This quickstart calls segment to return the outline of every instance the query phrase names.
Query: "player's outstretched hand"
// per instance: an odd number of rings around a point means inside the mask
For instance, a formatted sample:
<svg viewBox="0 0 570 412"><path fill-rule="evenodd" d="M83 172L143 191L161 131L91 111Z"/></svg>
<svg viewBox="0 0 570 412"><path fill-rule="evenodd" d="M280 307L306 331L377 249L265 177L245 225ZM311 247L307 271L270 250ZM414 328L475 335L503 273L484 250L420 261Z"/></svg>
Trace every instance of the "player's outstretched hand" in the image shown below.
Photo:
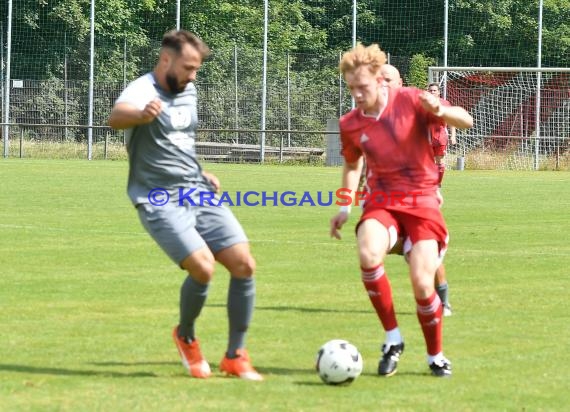
<svg viewBox="0 0 570 412"><path fill-rule="evenodd" d="M160 113L162 109L162 103L160 99L156 98L149 102L142 111L142 120L143 124L151 123Z"/></svg>
<svg viewBox="0 0 570 412"><path fill-rule="evenodd" d="M333 237L337 239L341 239L340 229L341 229L344 224L348 219L348 213L344 212L340 212L332 218L330 222L330 233L331 237Z"/></svg>
<svg viewBox="0 0 570 412"><path fill-rule="evenodd" d="M441 104L440 99L430 93L424 90L419 96L420 103L421 103L423 108L427 111L435 114L439 112L441 108Z"/></svg>

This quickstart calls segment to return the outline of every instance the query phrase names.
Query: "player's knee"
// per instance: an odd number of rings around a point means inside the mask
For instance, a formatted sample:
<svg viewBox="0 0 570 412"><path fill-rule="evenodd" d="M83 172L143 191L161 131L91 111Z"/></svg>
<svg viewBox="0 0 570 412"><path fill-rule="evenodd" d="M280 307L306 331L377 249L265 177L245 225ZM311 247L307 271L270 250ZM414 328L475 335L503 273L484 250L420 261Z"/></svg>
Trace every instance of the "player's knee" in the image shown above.
<svg viewBox="0 0 570 412"><path fill-rule="evenodd" d="M254 258L253 258L250 254L244 263L243 268L243 273L245 273L247 277L250 277L254 275L256 268L256 262Z"/></svg>
<svg viewBox="0 0 570 412"><path fill-rule="evenodd" d="M203 258L199 260L190 262L183 262L183 267L194 280L200 283L205 284L210 283L213 277L215 268L215 263L214 259Z"/></svg>
<svg viewBox="0 0 570 412"><path fill-rule="evenodd" d="M429 297L433 293L434 289L434 277L427 272L423 274L417 273L411 273L411 279L414 291L414 295L418 298L424 299Z"/></svg>
<svg viewBox="0 0 570 412"><path fill-rule="evenodd" d="M201 265L193 270L188 272L190 276L198 282L204 284L210 283L213 277L214 273L214 264L204 263L206 264Z"/></svg>
<svg viewBox="0 0 570 412"><path fill-rule="evenodd" d="M248 278L253 276L255 272L256 268L256 262L254 258L249 254L239 256L232 264L231 272L233 276L241 278Z"/></svg>
<svg viewBox="0 0 570 412"><path fill-rule="evenodd" d="M438 285L447 283L446 281L446 277L445 272L441 265L440 265L436 271L435 276L435 284Z"/></svg>
<svg viewBox="0 0 570 412"><path fill-rule="evenodd" d="M361 248L359 251L359 258L361 267L365 268L369 268L374 267L382 263L382 259L383 257L381 253L372 249L368 248Z"/></svg>

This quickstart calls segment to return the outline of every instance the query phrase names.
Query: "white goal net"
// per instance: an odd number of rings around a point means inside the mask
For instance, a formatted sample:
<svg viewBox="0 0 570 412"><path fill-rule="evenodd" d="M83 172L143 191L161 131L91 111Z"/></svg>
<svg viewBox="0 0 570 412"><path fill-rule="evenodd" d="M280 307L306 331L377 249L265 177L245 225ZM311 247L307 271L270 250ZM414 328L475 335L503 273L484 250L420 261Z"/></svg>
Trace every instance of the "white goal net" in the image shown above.
<svg viewBox="0 0 570 412"><path fill-rule="evenodd" d="M457 131L457 145L449 148L447 159L448 167L452 167L458 157L462 157L466 168L481 169L507 169L522 170L545 169L570 169L570 68L509 68L461 67L429 67L429 80L440 84L442 95L454 105L462 106L470 112L474 119L473 129Z"/></svg>

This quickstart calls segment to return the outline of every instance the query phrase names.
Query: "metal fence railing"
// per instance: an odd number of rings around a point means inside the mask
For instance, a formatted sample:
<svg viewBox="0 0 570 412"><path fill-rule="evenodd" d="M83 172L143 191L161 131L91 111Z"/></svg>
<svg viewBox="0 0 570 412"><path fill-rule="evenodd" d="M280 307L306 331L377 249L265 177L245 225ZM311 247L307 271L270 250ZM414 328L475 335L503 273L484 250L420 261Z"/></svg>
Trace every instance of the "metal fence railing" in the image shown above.
<svg viewBox="0 0 570 412"><path fill-rule="evenodd" d="M491 0L455 4L448 1L370 2L359 1L319 2L305 8L294 2L281 11L275 2L225 2L222 10L217 2L205 2L198 10L188 1L155 2L154 6L133 2L99 2L90 13L95 0L80 2L71 19L64 2L17 2L10 0L0 3L0 121L4 122L2 135L12 137L11 124L40 124L61 125L66 142L99 146L109 131L94 125L104 124L114 102L126 83L153 69L162 36L168 30L180 27L199 33L212 48L212 54L202 67L197 81L200 127L216 131L205 134L209 142L216 143L298 148L323 146L323 133L300 132L325 130L327 119L337 118L353 106L337 66L342 52L358 41L380 44L387 53L390 62L399 68L406 83L422 87L418 79L427 77L427 66L437 64L461 66L481 65L570 66L566 45L568 9L542 0L497 3ZM22 139L23 150L27 141L39 141L35 133L55 133L53 128L28 128ZM268 130L294 130L298 133L272 132ZM504 16L500 25L494 24L497 16ZM130 18L114 19L117 14ZM5 148L4 157L13 153ZM516 26L521 20L529 24ZM15 131L18 140L20 128Z"/></svg>
<svg viewBox="0 0 570 412"><path fill-rule="evenodd" d="M266 134L266 144L264 150L265 160L280 163L290 162L319 164L324 163L325 149L325 135L331 132L323 131L268 130L250 129L207 129L203 128L198 130L198 137L196 143L196 152L200 160L215 162L262 162L260 139L262 133ZM123 131L112 130L109 126L64 125L52 124L14 123L10 124L0 123L0 126L9 126L10 136L6 144L8 157L33 158L125 159L127 156ZM94 137L90 143L86 137L90 129ZM257 143L252 143L252 136L257 136ZM314 145L303 145L311 141ZM1 139L2 144L6 141Z"/></svg>

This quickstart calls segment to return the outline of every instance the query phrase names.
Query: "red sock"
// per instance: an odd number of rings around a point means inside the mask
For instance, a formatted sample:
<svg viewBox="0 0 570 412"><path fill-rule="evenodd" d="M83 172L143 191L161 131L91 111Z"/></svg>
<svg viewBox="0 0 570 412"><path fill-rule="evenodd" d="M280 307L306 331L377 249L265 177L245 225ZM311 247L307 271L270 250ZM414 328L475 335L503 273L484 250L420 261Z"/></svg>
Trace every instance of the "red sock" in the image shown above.
<svg viewBox="0 0 570 412"><path fill-rule="evenodd" d="M434 291L433 295L426 299L416 299L417 305L417 316L423 332L427 348L427 354L433 356L443 351L442 350L442 318L443 306L438 294Z"/></svg>
<svg viewBox="0 0 570 412"><path fill-rule="evenodd" d="M374 307L379 318L383 326L384 330L388 331L397 327L398 325L395 314L390 283L385 273L383 263L375 267L366 269L362 267L362 280L371 302Z"/></svg>
<svg viewBox="0 0 570 412"><path fill-rule="evenodd" d="M441 185L443 178L445 170L445 164L443 163L437 165L438 167L438 184L441 188Z"/></svg>

